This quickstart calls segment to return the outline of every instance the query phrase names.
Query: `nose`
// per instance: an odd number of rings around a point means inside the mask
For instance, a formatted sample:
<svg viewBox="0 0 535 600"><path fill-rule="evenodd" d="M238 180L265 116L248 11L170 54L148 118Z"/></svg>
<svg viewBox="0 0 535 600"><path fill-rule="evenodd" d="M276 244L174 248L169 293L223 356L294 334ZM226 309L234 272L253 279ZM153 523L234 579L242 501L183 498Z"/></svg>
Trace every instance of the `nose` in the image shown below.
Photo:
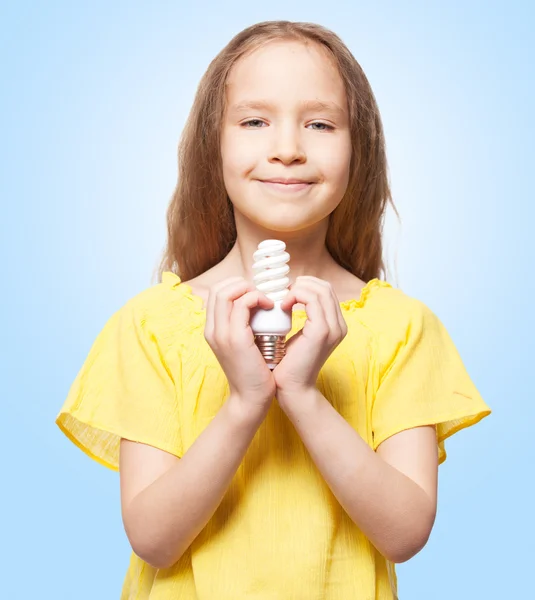
<svg viewBox="0 0 535 600"><path fill-rule="evenodd" d="M302 141L296 127L288 124L287 126L278 128L278 130L274 130L273 140L268 159L270 163L280 162L286 165L297 163L302 163L306 162L306 154L302 145Z"/></svg>

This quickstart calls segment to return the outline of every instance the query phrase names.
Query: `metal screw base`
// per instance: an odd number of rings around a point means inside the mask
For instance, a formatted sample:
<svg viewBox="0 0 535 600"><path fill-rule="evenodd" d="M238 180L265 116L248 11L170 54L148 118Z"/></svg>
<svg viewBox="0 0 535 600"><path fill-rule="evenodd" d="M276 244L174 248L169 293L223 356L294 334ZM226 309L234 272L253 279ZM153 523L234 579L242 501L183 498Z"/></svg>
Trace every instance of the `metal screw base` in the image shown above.
<svg viewBox="0 0 535 600"><path fill-rule="evenodd" d="M285 354L285 335L267 334L257 334L255 337L255 342L270 369L274 369L279 362L281 361Z"/></svg>

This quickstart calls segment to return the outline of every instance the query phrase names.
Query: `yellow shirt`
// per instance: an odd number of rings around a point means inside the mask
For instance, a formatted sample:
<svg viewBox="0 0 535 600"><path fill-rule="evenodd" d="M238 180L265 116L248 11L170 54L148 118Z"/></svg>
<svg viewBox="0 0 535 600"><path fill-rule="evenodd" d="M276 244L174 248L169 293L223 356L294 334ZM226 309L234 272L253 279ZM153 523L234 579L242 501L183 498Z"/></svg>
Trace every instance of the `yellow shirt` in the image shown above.
<svg viewBox="0 0 535 600"><path fill-rule="evenodd" d="M293 427L275 401L256 434L218 510L179 561L172 568L157 570L132 553L121 600L272 600L392 600L398 597L395 566L383 557L345 513L322 478ZM227 379L204 337L205 313L201 300L176 274L165 272L161 283L140 292L112 316L99 334L71 388L56 423L67 436L92 458L111 469L118 470L120 437L141 442L181 457L219 410L228 395ZM441 463L446 459L444 440L461 429L474 424L490 413L466 371L451 338L435 314L421 302L376 278L367 283L359 299L340 303L349 332L323 366L316 386L372 448L399 431L426 424L437 424L437 446ZM305 311L295 311L291 336L304 325Z"/></svg>

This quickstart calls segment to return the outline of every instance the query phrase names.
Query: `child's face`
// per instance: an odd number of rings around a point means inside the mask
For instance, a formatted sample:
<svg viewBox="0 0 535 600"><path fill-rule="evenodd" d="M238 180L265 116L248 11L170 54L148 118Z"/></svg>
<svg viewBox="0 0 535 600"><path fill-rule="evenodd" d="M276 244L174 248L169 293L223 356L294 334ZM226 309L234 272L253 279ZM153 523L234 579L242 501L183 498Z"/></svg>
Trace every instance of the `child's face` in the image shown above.
<svg viewBox="0 0 535 600"><path fill-rule="evenodd" d="M334 63L322 48L313 43L307 45L297 42L272 42L237 61L230 73L227 84L227 108L222 127L221 150L225 187L235 209L249 221L271 231L299 231L320 223L337 207L347 188L351 155L351 144L345 87ZM298 179L307 183L299 186L267 183L271 178ZM314 102L326 103L328 107L316 106Z"/></svg>

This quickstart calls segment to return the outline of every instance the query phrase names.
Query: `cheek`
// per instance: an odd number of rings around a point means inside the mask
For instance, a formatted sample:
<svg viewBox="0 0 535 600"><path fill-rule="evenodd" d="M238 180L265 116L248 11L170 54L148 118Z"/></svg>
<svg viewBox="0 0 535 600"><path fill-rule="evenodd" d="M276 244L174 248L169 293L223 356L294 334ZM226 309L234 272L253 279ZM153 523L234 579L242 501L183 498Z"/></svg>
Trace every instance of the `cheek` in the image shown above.
<svg viewBox="0 0 535 600"><path fill-rule="evenodd" d="M255 157L254 148L245 140L239 136L226 135L222 137L221 151L223 170L225 177L230 178L247 174L254 166L255 162L254 157Z"/></svg>
<svg viewBox="0 0 535 600"><path fill-rule="evenodd" d="M350 143L345 144L338 144L323 155L323 167L325 176L331 181L334 186L339 187L341 186L346 187L349 180L352 148Z"/></svg>

